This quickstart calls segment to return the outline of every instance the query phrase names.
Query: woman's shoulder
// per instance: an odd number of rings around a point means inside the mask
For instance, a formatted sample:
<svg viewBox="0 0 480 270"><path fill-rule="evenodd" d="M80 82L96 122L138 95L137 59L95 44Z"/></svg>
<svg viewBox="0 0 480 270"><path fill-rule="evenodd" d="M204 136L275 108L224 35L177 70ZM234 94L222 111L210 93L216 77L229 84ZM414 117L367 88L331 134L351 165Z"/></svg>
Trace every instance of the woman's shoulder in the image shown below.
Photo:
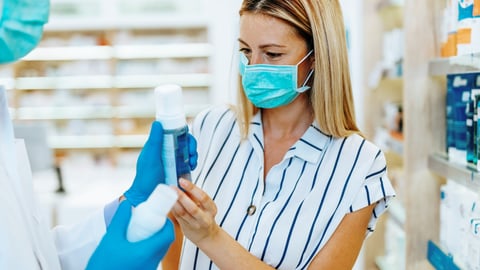
<svg viewBox="0 0 480 270"><path fill-rule="evenodd" d="M194 120L193 125L194 129L200 130L207 129L211 129L221 124L230 123L236 120L236 114L233 106L225 105L215 105L205 109L198 113Z"/></svg>
<svg viewBox="0 0 480 270"><path fill-rule="evenodd" d="M355 133L346 137L333 139L335 140L337 144L343 144L343 147L346 147L346 149L362 149L362 152L366 152L376 156L380 153L381 153L381 149L375 144L369 140L357 133Z"/></svg>

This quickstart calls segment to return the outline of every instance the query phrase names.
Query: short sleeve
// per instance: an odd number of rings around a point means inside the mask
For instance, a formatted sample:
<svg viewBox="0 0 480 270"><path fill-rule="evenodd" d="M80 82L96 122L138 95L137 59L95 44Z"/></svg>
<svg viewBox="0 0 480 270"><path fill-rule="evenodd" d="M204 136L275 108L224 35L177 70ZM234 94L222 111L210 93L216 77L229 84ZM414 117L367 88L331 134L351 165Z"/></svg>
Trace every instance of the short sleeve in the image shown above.
<svg viewBox="0 0 480 270"><path fill-rule="evenodd" d="M381 214L383 214L387 208L390 201L395 196L395 192L389 178L388 179L387 172L386 161L383 152L379 152L372 165L364 181L364 184L357 194L350 208L350 212L353 212L375 203L376 204L369 222L367 230L367 235L374 231L377 221Z"/></svg>

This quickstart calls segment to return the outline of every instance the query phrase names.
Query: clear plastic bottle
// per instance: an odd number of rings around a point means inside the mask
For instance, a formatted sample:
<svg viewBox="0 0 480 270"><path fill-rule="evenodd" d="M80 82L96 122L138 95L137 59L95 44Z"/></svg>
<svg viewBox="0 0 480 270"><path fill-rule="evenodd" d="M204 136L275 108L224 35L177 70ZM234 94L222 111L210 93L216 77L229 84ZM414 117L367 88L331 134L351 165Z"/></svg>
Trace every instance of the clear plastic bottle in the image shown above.
<svg viewBox="0 0 480 270"><path fill-rule="evenodd" d="M147 238L160 230L164 226L168 213L175 203L178 197L177 192L172 188L164 184L159 184L146 201L140 204L132 210L132 214L127 231L127 240L131 242L136 242Z"/></svg>
<svg viewBox="0 0 480 270"><path fill-rule="evenodd" d="M156 120L162 124L164 130L163 147L162 160L164 165L165 171L166 184L171 185L178 185L178 181L179 177L191 180L188 145L188 128L183 107L183 103L182 90L180 86L173 84L159 86L155 89L156 111Z"/></svg>

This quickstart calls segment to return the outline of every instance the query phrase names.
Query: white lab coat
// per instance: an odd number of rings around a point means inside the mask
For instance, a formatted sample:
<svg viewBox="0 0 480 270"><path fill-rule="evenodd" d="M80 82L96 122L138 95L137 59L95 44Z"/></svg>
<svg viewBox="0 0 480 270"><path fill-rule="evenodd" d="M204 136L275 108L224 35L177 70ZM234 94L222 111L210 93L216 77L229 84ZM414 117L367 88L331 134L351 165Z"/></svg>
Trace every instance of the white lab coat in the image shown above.
<svg viewBox="0 0 480 270"><path fill-rule="evenodd" d="M12 123L9 116L5 90L0 85L0 216L0 269L46 269L50 270L65 269L84 269L89 259L105 232L104 212L100 210L82 223L71 227L57 227L51 231L41 215L40 208L33 190L32 176L28 159L23 141L14 139Z"/></svg>

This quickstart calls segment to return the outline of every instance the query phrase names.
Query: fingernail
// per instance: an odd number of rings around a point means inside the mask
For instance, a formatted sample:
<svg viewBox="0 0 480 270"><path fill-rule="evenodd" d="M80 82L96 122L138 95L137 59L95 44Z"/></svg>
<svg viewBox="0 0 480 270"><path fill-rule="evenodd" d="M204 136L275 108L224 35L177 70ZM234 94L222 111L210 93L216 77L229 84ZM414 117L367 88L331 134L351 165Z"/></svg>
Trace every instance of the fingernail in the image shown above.
<svg viewBox="0 0 480 270"><path fill-rule="evenodd" d="M190 185L190 181L186 179L182 178L180 178L179 181L181 186L185 188L189 187Z"/></svg>

